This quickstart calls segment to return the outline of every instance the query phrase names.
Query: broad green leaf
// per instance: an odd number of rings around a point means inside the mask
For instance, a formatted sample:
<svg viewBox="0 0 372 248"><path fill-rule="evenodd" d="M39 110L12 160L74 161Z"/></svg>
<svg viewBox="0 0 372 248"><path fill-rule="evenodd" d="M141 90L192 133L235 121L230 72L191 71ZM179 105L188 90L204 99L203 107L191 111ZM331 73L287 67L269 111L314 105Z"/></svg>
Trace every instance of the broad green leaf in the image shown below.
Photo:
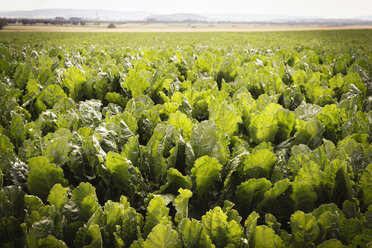
<svg viewBox="0 0 372 248"><path fill-rule="evenodd" d="M102 115L100 111L102 103L98 100L87 100L83 102L80 102L77 107L78 109L78 114L81 121L83 127L87 127L94 128L100 124L102 119Z"/></svg>
<svg viewBox="0 0 372 248"><path fill-rule="evenodd" d="M339 205L343 205L341 204L346 200L351 200L352 196L352 185L351 183L349 174L345 171L345 168L341 168L336 172L335 182L332 194L331 201Z"/></svg>
<svg viewBox="0 0 372 248"><path fill-rule="evenodd" d="M295 113L296 118L304 121L308 121L310 120L318 114L322 109L321 107L315 104L311 104L303 102L299 107L295 109L294 113Z"/></svg>
<svg viewBox="0 0 372 248"><path fill-rule="evenodd" d="M178 190L179 194L174 201L173 204L177 212L175 216L175 222L178 223L183 219L186 218L188 218L188 206L189 198L191 198L192 194L192 193L190 190L181 188L181 189Z"/></svg>
<svg viewBox="0 0 372 248"><path fill-rule="evenodd" d="M231 136L238 131L238 124L243 122L240 116L234 108L233 105L230 105L224 101L224 102L220 103L216 101L212 103L211 102L210 111L209 109L210 114L210 118L214 121L217 127L222 134L226 134L229 136Z"/></svg>
<svg viewBox="0 0 372 248"><path fill-rule="evenodd" d="M275 119L277 123L278 127L278 131L276 134L275 140L278 144L279 143L288 139L289 138L295 123L295 115L291 112L288 110L284 109L280 109L276 112L275 117Z"/></svg>
<svg viewBox="0 0 372 248"><path fill-rule="evenodd" d="M306 214L302 211L298 211L293 214L292 215L290 219L291 221L290 223L293 237L296 242L304 244L313 242L317 239L320 234L320 230L316 220L314 216L311 214Z"/></svg>
<svg viewBox="0 0 372 248"><path fill-rule="evenodd" d="M259 214L254 211L247 217L247 218L244 223L244 226L246 230L246 232L245 234L248 241L251 240L252 236L252 234L254 231L257 225L257 221L260 216L259 215Z"/></svg>
<svg viewBox="0 0 372 248"><path fill-rule="evenodd" d="M26 137L26 132L24 123L21 115L17 113L13 113L10 126L10 131L14 140L14 142L17 148L19 148L23 143Z"/></svg>
<svg viewBox="0 0 372 248"><path fill-rule="evenodd" d="M321 112L317 114L315 118L318 120L325 126L326 130L326 135L325 137L332 140L337 140L338 133L337 132L341 130L342 119L341 118L340 111L335 104L331 104L323 107Z"/></svg>
<svg viewBox="0 0 372 248"><path fill-rule="evenodd" d="M294 210L302 210L307 212L312 211L315 205L315 203L317 199L317 195L312 186L309 182L297 181L296 181L292 183L293 191L290 197L294 202Z"/></svg>
<svg viewBox="0 0 372 248"><path fill-rule="evenodd" d="M116 92L107 92L105 96L105 100L110 103L114 103L119 105L120 106L124 106L126 103L126 99L120 94Z"/></svg>
<svg viewBox="0 0 372 248"><path fill-rule="evenodd" d="M127 193L132 198L137 189L140 185L141 178L142 178L138 168L134 167L130 161L124 157L119 154L115 153L109 152L106 157L105 165L112 176L113 177L114 187L121 189Z"/></svg>
<svg viewBox="0 0 372 248"><path fill-rule="evenodd" d="M209 211L203 216L202 215L201 221L208 235L211 239L213 243L219 247L224 247L224 245L227 245L226 235L225 230L227 223L227 216L222 210L219 206L214 208Z"/></svg>
<svg viewBox="0 0 372 248"><path fill-rule="evenodd" d="M182 241L185 247L196 248L210 248L215 247L212 243L209 236L207 235L206 230L200 222L194 219L190 220L191 219L184 218L180 223L178 226L178 231L180 235Z"/></svg>
<svg viewBox="0 0 372 248"><path fill-rule="evenodd" d="M188 176L183 176L177 169L173 168L169 168L167 171L166 184L165 184L160 187L160 191L163 192L175 193L176 192L180 189L192 189L192 182L190 177Z"/></svg>
<svg viewBox="0 0 372 248"><path fill-rule="evenodd" d="M342 242L336 239L331 239L329 240L328 240L317 246L317 248L342 248L346 247L342 244Z"/></svg>
<svg viewBox="0 0 372 248"><path fill-rule="evenodd" d="M187 161L189 167L193 166L195 160L203 156L207 155L211 157L217 158L220 163L223 164L227 161L229 154L228 148L227 146L229 141L222 138L220 139L218 135L218 130L215 125L213 120L207 120L209 121L204 121L194 126L192 131L190 144L191 144L193 154L191 159L190 157L187 158L190 162Z"/></svg>
<svg viewBox="0 0 372 248"><path fill-rule="evenodd" d="M38 247L49 248L68 248L68 247L63 241L59 240L55 237L52 235L50 235L45 238L41 239L38 240Z"/></svg>
<svg viewBox="0 0 372 248"><path fill-rule="evenodd" d="M129 208L124 212L121 229L122 231L122 236L125 244L130 244L134 241L141 238L141 233L140 231L143 226L143 221L144 223L143 216L139 213L137 213L133 208Z"/></svg>
<svg viewBox="0 0 372 248"><path fill-rule="evenodd" d="M58 210L60 211L63 209L64 205L68 200L68 195L69 189L65 187L58 183L57 185L56 183L50 191L50 193L47 199L50 204L55 205Z"/></svg>
<svg viewBox="0 0 372 248"><path fill-rule="evenodd" d="M182 248L182 243L177 232L169 225L157 224L151 232L148 237L145 241L143 245L144 248Z"/></svg>
<svg viewBox="0 0 372 248"><path fill-rule="evenodd" d="M104 206L104 210L105 220L107 225L110 226L120 225L121 223L121 219L124 214L125 210L125 205L115 202L113 202L110 200L106 202Z"/></svg>
<svg viewBox="0 0 372 248"><path fill-rule="evenodd" d="M258 143L265 142L274 142L275 140L275 135L278 130L277 121L272 117L274 116L264 113L260 114L262 115L258 115L253 118L249 127L250 136L253 138L254 142Z"/></svg>
<svg viewBox="0 0 372 248"><path fill-rule="evenodd" d="M42 199L46 199L49 194L49 192L55 184L59 183L62 185L66 185L67 181L64 177L63 170L54 164L49 162L47 158L43 156L35 157L29 159L29 166L30 170L27 181L28 181L28 187L31 193L38 196Z"/></svg>
<svg viewBox="0 0 372 248"><path fill-rule="evenodd" d="M67 96L63 90L59 85L55 84L52 84L43 89L39 96L39 99L45 103L48 108L53 108L53 107L56 103L62 99L67 97Z"/></svg>
<svg viewBox="0 0 372 248"><path fill-rule="evenodd" d="M196 189L198 193L198 198L200 199L203 197L207 190L211 191L214 187L214 184L221 179L220 173L222 169L222 165L218 162L218 160L214 158L210 158L209 156L205 156L201 157L195 161L195 166L191 171L191 176L194 178L195 182Z"/></svg>
<svg viewBox="0 0 372 248"><path fill-rule="evenodd" d="M144 91L149 87L153 76L151 72L147 70L143 69L140 70L130 69L128 74L126 78L125 79L123 86L124 87L129 90L134 98L146 92Z"/></svg>
<svg viewBox="0 0 372 248"><path fill-rule="evenodd" d="M171 149L172 149L178 137L177 132L173 126L161 124L156 126L156 127L151 138L147 144L146 148L149 154L149 159L147 167L142 169L146 169L149 174L154 178L156 182L160 183L165 176L168 168L170 166L167 162L166 157L170 156Z"/></svg>
<svg viewBox="0 0 372 248"><path fill-rule="evenodd" d="M143 231L144 237L145 237L150 233L152 229L162 221L163 221L163 218L168 220L169 221L170 221L169 212L169 208L167 208L165 203L163 199L159 196L155 196L150 202L147 208L147 213L145 225Z"/></svg>
<svg viewBox="0 0 372 248"><path fill-rule="evenodd" d="M103 246L103 242L101 234L100 227L96 224L95 224L88 227L85 226L79 229L76 235L74 242L76 247L93 248L99 248Z"/></svg>
<svg viewBox="0 0 372 248"><path fill-rule="evenodd" d="M280 233L280 229L281 223L277 221L277 218L273 215L269 213L266 213L265 216L265 221L268 226L273 229L276 233Z"/></svg>
<svg viewBox="0 0 372 248"><path fill-rule="evenodd" d="M372 205L372 164L369 164L365 170L360 178L359 183L360 187L362 191L363 201L364 206L366 207Z"/></svg>
<svg viewBox="0 0 372 248"><path fill-rule="evenodd" d="M187 117L188 116L184 114L179 111L178 111L175 113L170 114L168 121L169 124L173 126L178 130L179 130L183 137L186 142L190 141L192 129L193 129L193 124L192 120Z"/></svg>
<svg viewBox="0 0 372 248"><path fill-rule="evenodd" d="M241 209L247 209L247 212L248 211L255 207L258 203L262 201L264 197L264 193L270 189L272 185L271 182L264 178L259 178L261 179L251 179L247 181L244 182L238 186L236 192L236 196L238 197L238 201L245 207Z"/></svg>
<svg viewBox="0 0 372 248"><path fill-rule="evenodd" d="M322 136L325 131L325 128L323 124L319 121L315 119L311 119L310 121L306 122L298 120L297 120L296 124L296 128L297 132L295 134L295 144L304 144L308 146L313 149L320 145L322 141L323 136Z"/></svg>
<svg viewBox="0 0 372 248"><path fill-rule="evenodd" d="M80 99L82 94L83 85L86 81L84 74L81 70L76 67L70 67L63 73L64 77L62 83L62 85L68 89L69 91L69 97L74 98L72 99L76 100Z"/></svg>
<svg viewBox="0 0 372 248"><path fill-rule="evenodd" d="M306 182L312 185L316 188L322 183L323 174L321 170L320 166L312 161L308 161L310 162L305 163L299 171L297 176L295 177L295 181L302 182Z"/></svg>
<svg viewBox="0 0 372 248"><path fill-rule="evenodd" d="M54 224L52 219L48 218L44 215L39 221L35 221L32 225L26 237L27 246L33 248L39 247L38 246L39 239L45 238L52 234L54 228Z"/></svg>
<svg viewBox="0 0 372 248"><path fill-rule="evenodd" d="M239 164L238 170L241 174L241 177L245 179L253 178L257 178L264 177L269 178L271 173L272 168L275 163L277 160L276 156L274 153L267 149L260 149L262 150L258 150L253 153L249 154L245 157L243 163Z"/></svg>
<svg viewBox="0 0 372 248"><path fill-rule="evenodd" d="M71 147L70 143L69 142L69 138L65 136L60 136L62 137L57 137L49 141L50 142L46 144L45 150L45 154L51 162L53 162L59 165L63 164L68 159L68 155L70 151Z"/></svg>
<svg viewBox="0 0 372 248"><path fill-rule="evenodd" d="M275 234L274 230L269 227L265 226L257 226L253 232L252 234L252 238L250 240L250 244L252 247L259 248L268 248L285 247L283 243L281 238L277 235Z"/></svg>
<svg viewBox="0 0 372 248"><path fill-rule="evenodd" d="M344 218L339 221L338 229L340 233L341 240L345 243L349 244L352 242L353 238L357 236L359 234L361 234L362 228L361 221L355 218L348 219Z"/></svg>
<svg viewBox="0 0 372 248"><path fill-rule="evenodd" d="M232 246L239 247L243 245L244 241L243 242L244 229L239 223L234 220L232 220L228 222L225 228L225 234L229 243L229 246Z"/></svg>
<svg viewBox="0 0 372 248"><path fill-rule="evenodd" d="M274 186L269 190L264 193L264 198L257 206L258 209L276 207L278 204L277 200L278 201L281 196L285 193L290 186L290 182L289 179L282 179L274 184ZM287 207L282 203L284 203L282 200L278 206L283 208ZM288 204L289 204L287 200L286 202ZM279 205L281 204L283 205L281 206ZM287 211L289 210L288 208Z"/></svg>
<svg viewBox="0 0 372 248"><path fill-rule="evenodd" d="M79 214L82 220L88 220L94 213L99 206L98 199L96 195L96 189L89 183L85 183L80 183L72 192L71 197L71 201L77 206L79 210Z"/></svg>
<svg viewBox="0 0 372 248"><path fill-rule="evenodd" d="M140 145L138 141L138 136L134 136L129 138L122 151L122 155L130 160L135 167L139 167L140 161Z"/></svg>

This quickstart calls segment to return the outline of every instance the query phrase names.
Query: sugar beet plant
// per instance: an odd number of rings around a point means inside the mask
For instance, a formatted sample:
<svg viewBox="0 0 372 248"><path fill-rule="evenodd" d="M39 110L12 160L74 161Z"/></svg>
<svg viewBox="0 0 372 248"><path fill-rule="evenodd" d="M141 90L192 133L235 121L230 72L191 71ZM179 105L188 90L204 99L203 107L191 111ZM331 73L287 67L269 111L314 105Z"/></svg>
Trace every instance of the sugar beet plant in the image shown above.
<svg viewBox="0 0 372 248"><path fill-rule="evenodd" d="M0 34L0 247L168 247L371 247L372 243L372 85L372 31L326 31L320 32L259 33L147 34Z"/></svg>

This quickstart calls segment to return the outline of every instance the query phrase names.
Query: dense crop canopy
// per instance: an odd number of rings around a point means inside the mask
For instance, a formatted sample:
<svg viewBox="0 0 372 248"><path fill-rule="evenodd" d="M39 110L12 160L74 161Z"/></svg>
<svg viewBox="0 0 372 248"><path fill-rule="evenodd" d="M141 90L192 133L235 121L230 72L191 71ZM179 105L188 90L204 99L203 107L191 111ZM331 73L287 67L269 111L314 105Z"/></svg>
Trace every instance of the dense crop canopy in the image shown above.
<svg viewBox="0 0 372 248"><path fill-rule="evenodd" d="M0 247L68 247L193 248L343 247L372 247L372 67L371 31L337 31L254 33L130 34L0 34Z"/></svg>

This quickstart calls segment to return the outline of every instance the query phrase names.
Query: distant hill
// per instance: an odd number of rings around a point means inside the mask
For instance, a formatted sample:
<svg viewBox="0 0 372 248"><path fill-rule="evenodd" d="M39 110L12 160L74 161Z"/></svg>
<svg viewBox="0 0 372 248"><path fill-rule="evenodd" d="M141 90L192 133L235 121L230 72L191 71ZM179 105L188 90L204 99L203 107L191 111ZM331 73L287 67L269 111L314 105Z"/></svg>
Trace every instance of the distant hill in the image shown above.
<svg viewBox="0 0 372 248"><path fill-rule="evenodd" d="M372 16L358 16L360 17L355 17L355 19L364 20L371 20L372 22Z"/></svg>
<svg viewBox="0 0 372 248"><path fill-rule="evenodd" d="M135 11L118 11L94 9L36 9L38 10L22 11L0 11L0 17L13 18L22 18L53 19L56 17L63 17L67 19L74 17L82 18L88 20L115 21L138 21L151 20L163 22L203 21L218 22L268 22L288 22L295 23L299 22L324 23L334 23L338 22L343 23L369 22L372 21L372 16L362 16L351 19L328 19L320 17L289 16L283 15L258 14L242 13L205 13L201 14L187 13L182 13L168 14L147 12Z"/></svg>
<svg viewBox="0 0 372 248"><path fill-rule="evenodd" d="M207 13L203 15L209 18L207 19L218 21L263 21L282 20L286 20L303 19L307 19L307 17L279 15L259 14L241 13ZM313 18L315 17L310 17Z"/></svg>
<svg viewBox="0 0 372 248"><path fill-rule="evenodd" d="M96 17L101 20L137 20L154 19L157 21L182 21L186 20L197 21L260 21L283 20L304 19L308 19L305 17L301 17L278 15L252 14L246 13L215 13L195 14L191 13L157 14L148 12L130 11L116 11L92 9L37 9L39 10L21 11L14 11L0 12L0 17L15 18L49 18L62 17L66 18L75 17L79 17L87 19L96 19Z"/></svg>
<svg viewBox="0 0 372 248"><path fill-rule="evenodd" d="M75 17L79 17L87 19L95 19L97 18L101 20L143 20L153 13L145 12L139 12L127 11L129 12L121 11L100 10L94 9L39 9L41 10L19 11L0 12L0 17L15 18L49 18L62 17L66 18Z"/></svg>
<svg viewBox="0 0 372 248"><path fill-rule="evenodd" d="M165 21L181 21L179 22L186 21L204 21L208 20L208 18L204 16L196 14L182 13L175 13L177 14L158 15L151 15L147 17L148 20Z"/></svg>

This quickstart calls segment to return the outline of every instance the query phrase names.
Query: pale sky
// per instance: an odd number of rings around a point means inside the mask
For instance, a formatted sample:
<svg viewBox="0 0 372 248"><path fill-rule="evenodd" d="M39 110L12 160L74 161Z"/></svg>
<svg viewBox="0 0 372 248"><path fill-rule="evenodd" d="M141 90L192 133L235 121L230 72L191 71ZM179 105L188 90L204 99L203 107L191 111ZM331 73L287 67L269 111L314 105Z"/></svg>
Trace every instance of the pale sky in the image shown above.
<svg viewBox="0 0 372 248"><path fill-rule="evenodd" d="M276 0L0 0L0 11L23 10L45 9L56 8L89 9L99 9L129 11L141 11L152 12L161 14L178 13L239 13L262 14L268 14L298 16L310 16L330 18L347 18L361 16L372 15L372 0Z"/></svg>

